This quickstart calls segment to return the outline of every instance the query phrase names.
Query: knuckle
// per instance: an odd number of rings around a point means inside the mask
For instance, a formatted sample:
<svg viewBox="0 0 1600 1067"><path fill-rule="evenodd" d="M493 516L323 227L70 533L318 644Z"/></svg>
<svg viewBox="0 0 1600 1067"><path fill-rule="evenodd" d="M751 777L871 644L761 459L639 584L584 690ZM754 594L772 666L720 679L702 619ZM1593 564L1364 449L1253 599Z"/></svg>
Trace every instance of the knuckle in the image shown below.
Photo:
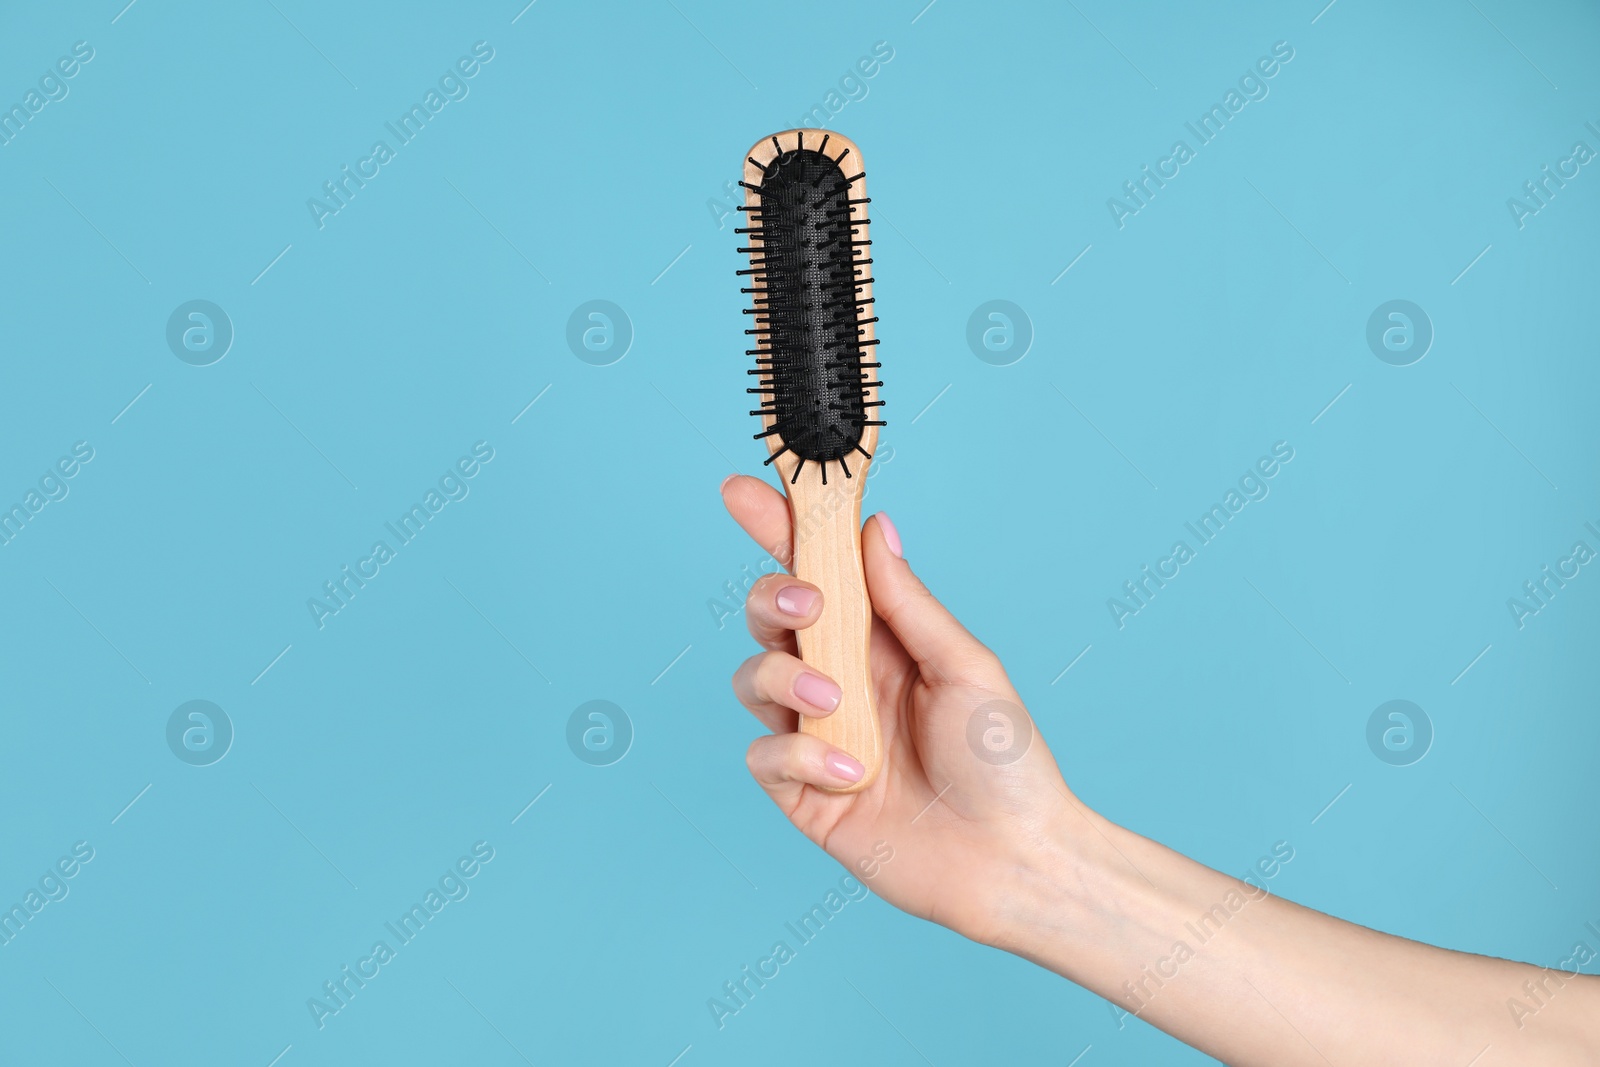
<svg viewBox="0 0 1600 1067"><path fill-rule="evenodd" d="M765 653L753 659L750 674L750 690L755 699L760 700L765 699L767 694L770 671L766 661L769 654Z"/></svg>
<svg viewBox="0 0 1600 1067"><path fill-rule="evenodd" d="M759 656L755 669L755 678L758 688L766 693L774 692L774 684L781 680L784 670L784 655L775 651L769 651Z"/></svg>
<svg viewBox="0 0 1600 1067"><path fill-rule="evenodd" d="M758 604L750 603L747 607L747 618L748 630L752 638L761 646L769 647L774 637L774 628L769 620L765 618Z"/></svg>

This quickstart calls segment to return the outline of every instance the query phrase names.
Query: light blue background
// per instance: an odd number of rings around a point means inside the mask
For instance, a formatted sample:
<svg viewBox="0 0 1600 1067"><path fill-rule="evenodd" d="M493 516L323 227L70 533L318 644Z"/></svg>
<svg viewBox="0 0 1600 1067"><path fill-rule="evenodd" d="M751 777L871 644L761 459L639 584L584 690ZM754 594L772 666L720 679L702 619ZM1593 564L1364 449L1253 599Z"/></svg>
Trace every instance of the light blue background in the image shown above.
<svg viewBox="0 0 1600 1067"><path fill-rule="evenodd" d="M1600 16L1582 3L1473 2L1189 5L751 4L672 2L345 5L112 2L9 6L0 17L0 102L15 102L79 39L96 55L0 154L5 223L0 503L11 504L80 439L96 456L0 555L5 772L0 787L0 903L11 904L80 839L96 856L0 954L0 1061L73 1064L628 1063L683 1066L872 1057L892 1063L1192 1064L1207 1059L1054 976L868 901L851 905L720 1032L705 1005L840 876L765 801L742 766L756 724L732 701L726 679L752 648L738 616L719 629L709 603L764 557L723 515L715 487L732 468L756 473L733 224L717 216L749 143L795 124L879 40L894 54L833 121L867 156L889 423L868 506L890 511L928 584L1002 657L1076 790L1111 818L1233 874L1283 839L1296 850L1273 890L1336 915L1431 943L1554 964L1600 920L1596 804L1599 573L1588 567L1519 631L1505 602L1600 521L1594 310L1600 170L1588 166L1519 231L1505 203L1600 123ZM1105 603L1279 440L1296 450L1270 488L1121 631ZM320 1032L305 1004L480 839L496 858ZM305 604L480 439L496 458L321 631ZM1269 88L1121 230L1105 205L1280 40L1295 50ZM305 204L480 40L495 58L320 231ZM1366 347L1368 314L1396 297L1425 307L1437 334L1426 359L1394 368ZM225 759L193 768L166 748L167 716L191 698L219 703L237 730ZM168 314L192 298L226 308L237 336L220 363L190 367L165 345ZM566 747L567 716L591 698L617 702L637 733L620 763L591 768ZM596 368L567 349L567 316L591 298L625 307L637 336L621 362ZM1023 306L1037 336L1020 363L995 368L967 349L966 318L991 298ZM1411 767L1380 763L1364 740L1372 709L1399 697L1425 708L1437 735Z"/></svg>

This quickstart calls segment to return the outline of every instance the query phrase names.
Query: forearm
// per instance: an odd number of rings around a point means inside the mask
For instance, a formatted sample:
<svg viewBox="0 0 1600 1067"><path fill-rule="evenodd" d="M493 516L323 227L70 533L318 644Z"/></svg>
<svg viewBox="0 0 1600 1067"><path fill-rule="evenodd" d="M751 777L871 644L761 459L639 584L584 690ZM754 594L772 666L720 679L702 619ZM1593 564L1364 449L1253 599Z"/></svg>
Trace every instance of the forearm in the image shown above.
<svg viewBox="0 0 1600 1067"><path fill-rule="evenodd" d="M1192 861L1070 803L1034 862L1018 867L1010 910L998 916L992 943L1035 961L1101 995L1123 1010L1236 1067L1297 1064L1445 1064L1452 1065L1595 1063L1600 1054L1600 979L1440 949L1365 929L1294 904ZM1514 1013L1513 1001L1530 1010Z"/></svg>

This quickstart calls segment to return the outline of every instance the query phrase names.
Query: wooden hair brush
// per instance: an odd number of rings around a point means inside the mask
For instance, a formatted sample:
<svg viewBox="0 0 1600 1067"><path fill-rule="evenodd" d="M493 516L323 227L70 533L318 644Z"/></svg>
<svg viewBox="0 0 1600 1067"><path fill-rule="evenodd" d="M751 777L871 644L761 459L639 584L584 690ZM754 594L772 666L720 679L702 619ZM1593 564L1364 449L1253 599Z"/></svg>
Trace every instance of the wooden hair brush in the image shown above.
<svg viewBox="0 0 1600 1067"><path fill-rule="evenodd" d="M876 371L872 278L864 174L857 145L841 135L800 128L766 137L748 152L744 168L747 222L749 269L737 271L751 280L753 327L756 386L748 391L763 398L757 411L770 454L765 462L781 474L793 517L792 573L822 590L823 608L818 622L797 632L801 659L838 683L844 692L836 711L822 719L800 716L800 726L857 759L866 769L861 781L837 792L856 792L872 783L882 764L882 741L869 663L869 643L873 612L865 581L861 543L861 502L881 420L868 417L882 406Z"/></svg>

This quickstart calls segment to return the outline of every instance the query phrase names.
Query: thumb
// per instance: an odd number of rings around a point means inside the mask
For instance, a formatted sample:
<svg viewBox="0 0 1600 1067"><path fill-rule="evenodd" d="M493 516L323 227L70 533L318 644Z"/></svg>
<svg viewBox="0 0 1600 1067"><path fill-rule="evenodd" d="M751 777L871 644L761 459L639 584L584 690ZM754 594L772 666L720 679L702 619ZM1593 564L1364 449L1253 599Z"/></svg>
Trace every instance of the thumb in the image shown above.
<svg viewBox="0 0 1600 1067"><path fill-rule="evenodd" d="M898 532L886 514L879 512L866 523L862 536L865 574L874 612L884 621L921 668L928 682L989 685L1001 669L995 656L936 599L901 556L902 547Z"/></svg>

